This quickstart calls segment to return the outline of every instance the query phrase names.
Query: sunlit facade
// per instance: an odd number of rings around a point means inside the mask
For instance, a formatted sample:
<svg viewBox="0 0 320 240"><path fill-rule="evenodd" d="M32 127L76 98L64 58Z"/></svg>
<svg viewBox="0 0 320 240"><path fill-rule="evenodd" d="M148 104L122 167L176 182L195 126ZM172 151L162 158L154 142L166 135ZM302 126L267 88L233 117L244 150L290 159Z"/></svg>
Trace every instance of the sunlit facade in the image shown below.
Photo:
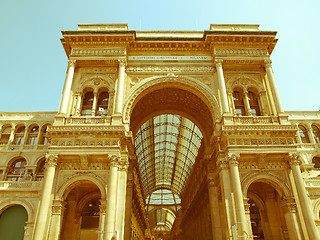
<svg viewBox="0 0 320 240"><path fill-rule="evenodd" d="M81 24L76 31L62 31L62 44L68 58L68 67L58 112L0 112L0 239L65 240L167 240L306 239L320 239L320 112L287 112L283 109L273 73L270 57L277 42L275 31L259 31L259 25L211 25L208 31L133 31L125 24Z"/></svg>

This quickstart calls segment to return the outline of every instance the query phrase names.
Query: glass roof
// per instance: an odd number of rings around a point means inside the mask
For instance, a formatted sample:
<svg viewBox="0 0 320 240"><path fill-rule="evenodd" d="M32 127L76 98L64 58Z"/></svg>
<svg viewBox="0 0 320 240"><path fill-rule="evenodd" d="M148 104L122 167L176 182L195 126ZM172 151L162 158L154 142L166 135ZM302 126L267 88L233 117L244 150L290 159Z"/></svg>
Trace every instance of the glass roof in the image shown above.
<svg viewBox="0 0 320 240"><path fill-rule="evenodd" d="M163 114L152 118L145 122L139 129L135 137L135 145L144 191L147 196L151 195L155 191L159 189L167 189L180 196L184 189L202 141L202 134L199 128L191 121L179 115L167 114Z"/></svg>
<svg viewBox="0 0 320 240"><path fill-rule="evenodd" d="M150 225L153 230L164 231L170 231L173 225L174 221L176 217L174 213L168 209L164 208L159 208L152 211L150 211L149 214Z"/></svg>

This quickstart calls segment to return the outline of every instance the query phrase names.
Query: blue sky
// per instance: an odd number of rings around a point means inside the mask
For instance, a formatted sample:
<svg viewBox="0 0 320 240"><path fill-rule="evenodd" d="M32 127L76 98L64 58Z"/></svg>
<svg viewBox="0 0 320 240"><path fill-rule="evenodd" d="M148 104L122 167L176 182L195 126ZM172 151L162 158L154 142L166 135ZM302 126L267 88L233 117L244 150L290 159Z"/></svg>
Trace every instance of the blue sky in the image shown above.
<svg viewBox="0 0 320 240"><path fill-rule="evenodd" d="M268 30L277 31L279 40L271 58L273 62L273 67L283 106L286 111L312 111L319 110L320 104L320 77L318 73L320 50L319 44L320 34L319 28L320 18L320 1L314 0L297 1L293 0L275 0L263 1L251 0L239 1L233 0L215 1L177 1L173 0L155 1L121 1L101 0L79 1L58 0L54 1L36 0L2 0L0 6L1 35L0 40L1 47L0 74L1 91L0 96L0 111L58 111L67 65L67 59L59 39L62 37L61 30L77 30L77 23L128 23L131 30L207 30L211 24L260 24L260 30Z"/></svg>

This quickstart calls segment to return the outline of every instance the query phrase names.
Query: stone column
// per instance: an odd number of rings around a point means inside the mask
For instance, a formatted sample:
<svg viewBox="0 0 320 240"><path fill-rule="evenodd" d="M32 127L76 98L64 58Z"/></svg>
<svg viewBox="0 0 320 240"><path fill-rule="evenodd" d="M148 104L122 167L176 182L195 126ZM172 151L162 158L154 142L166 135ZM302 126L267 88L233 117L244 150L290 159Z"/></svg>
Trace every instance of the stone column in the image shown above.
<svg viewBox="0 0 320 240"><path fill-rule="evenodd" d="M245 111L247 116L252 116L252 114L249 101L248 92L249 91L244 91L244 103Z"/></svg>
<svg viewBox="0 0 320 240"><path fill-rule="evenodd" d="M265 105L264 98L264 97L266 93L266 91L262 91L260 92L259 93L259 99L258 97L259 101L260 113L262 116L266 115Z"/></svg>
<svg viewBox="0 0 320 240"><path fill-rule="evenodd" d="M109 162L110 168L109 173L107 196L107 206L106 221L104 239L107 240L111 240L115 235L116 210L117 202L117 195L118 173L118 168L119 164L120 156L113 155L109 155L110 163Z"/></svg>
<svg viewBox="0 0 320 240"><path fill-rule="evenodd" d="M230 111L231 112L235 115L236 114L234 102L233 97L233 92L231 91L230 90L227 94L228 96Z"/></svg>
<svg viewBox="0 0 320 240"><path fill-rule="evenodd" d="M219 85L220 94L221 98L222 106L223 113L229 113L229 107L227 97L225 82L223 72L222 65L222 61L224 60L217 60L215 61L216 65L217 73Z"/></svg>
<svg viewBox="0 0 320 240"><path fill-rule="evenodd" d="M126 198L125 217L125 225L124 236L124 240L130 240L131 234L131 217L132 205L133 187L133 175L132 173L128 173L127 187L126 194Z"/></svg>
<svg viewBox="0 0 320 240"><path fill-rule="evenodd" d="M94 93L93 106L92 104L91 116L95 116L96 114L97 104L98 92L95 91Z"/></svg>
<svg viewBox="0 0 320 240"><path fill-rule="evenodd" d="M51 201L51 196L52 192L55 173L56 167L58 163L58 154L47 154L46 157L46 170L43 182L42 189L41 197L38 210L35 227L33 238L35 240L41 240L45 239L46 233L46 229L49 210L50 205Z"/></svg>
<svg viewBox="0 0 320 240"><path fill-rule="evenodd" d="M128 166L129 164L128 159L122 159L119 166L118 179L118 194L117 201L116 222L116 230L118 230L119 234L119 239L124 239L124 233L125 215L126 199L127 179L127 174Z"/></svg>
<svg viewBox="0 0 320 240"><path fill-rule="evenodd" d="M122 110L122 104L124 92L124 87L125 69L126 62L124 59L120 59L119 62L119 73L117 82L116 99L114 111L114 113L119 114L121 114Z"/></svg>
<svg viewBox="0 0 320 240"><path fill-rule="evenodd" d="M68 63L68 67L65 80L62 96L59 109L59 114L66 114L67 112L68 105L71 89L73 79L74 75L75 66L76 60L69 60Z"/></svg>
<svg viewBox="0 0 320 240"><path fill-rule="evenodd" d="M214 240L221 240L223 239L222 230L220 219L220 211L218 191L218 186L215 182L213 176L208 175L207 181L208 183L208 188L210 205L210 209L212 228L212 235Z"/></svg>
<svg viewBox="0 0 320 240"><path fill-rule="evenodd" d="M290 162L290 163L294 180L297 191L297 194L300 202L302 213L305 223L308 234L310 239L315 240L320 240L320 235L316 227L313 215L311 208L310 200L308 199L308 195L305 186L301 173L299 165L300 164L300 160L298 154L294 153L289 154Z"/></svg>
<svg viewBox="0 0 320 240"><path fill-rule="evenodd" d="M103 240L104 238L105 229L106 213L106 200L100 200L101 205L99 206L100 210L99 227L99 236L98 240Z"/></svg>
<svg viewBox="0 0 320 240"><path fill-rule="evenodd" d="M60 235L62 223L63 215L65 208L65 202L61 200L55 200L53 201L52 212L52 217L51 221L49 239L52 240L58 240L60 239Z"/></svg>
<svg viewBox="0 0 320 240"><path fill-rule="evenodd" d="M265 68L269 81L274 100L278 114L284 112L280 98L277 86L275 80L274 75L271 64L271 60L265 60Z"/></svg>
<svg viewBox="0 0 320 240"><path fill-rule="evenodd" d="M286 223L290 240L300 240L302 239L300 230L297 218L297 210L296 205L294 201L294 199L283 199L282 202L281 206L283 210Z"/></svg>
<svg viewBox="0 0 320 240"><path fill-rule="evenodd" d="M225 213L225 227L226 225L225 233L222 234L227 237L225 238L227 239L232 239L232 226L234 226L236 222L235 220L234 203L232 195L232 191L231 188L229 171L228 167L228 163L225 159L221 158L217 163L218 166L220 170L219 176L220 178L222 197Z"/></svg>
<svg viewBox="0 0 320 240"><path fill-rule="evenodd" d="M12 144L14 142L14 138L15 130L16 126L14 126L16 125L12 126L10 135L9 139L8 144Z"/></svg>
<svg viewBox="0 0 320 240"><path fill-rule="evenodd" d="M311 123L308 123L306 128L310 142L311 143L315 144L316 142L313 135L312 130L312 128Z"/></svg>
<svg viewBox="0 0 320 240"><path fill-rule="evenodd" d="M78 92L76 93L77 97L76 108L75 112L75 116L80 116L81 114L81 109L82 97L82 93Z"/></svg>
<svg viewBox="0 0 320 240"><path fill-rule="evenodd" d="M229 163L230 167L230 171L232 184L234 195L237 220L237 224L239 231L238 230L239 236L237 237L247 239L243 237L245 236L249 236L249 230L248 230L250 226L248 222L247 221L245 214L244 204L241 185L238 167L238 160L241 156L238 154L230 154L227 156Z"/></svg>

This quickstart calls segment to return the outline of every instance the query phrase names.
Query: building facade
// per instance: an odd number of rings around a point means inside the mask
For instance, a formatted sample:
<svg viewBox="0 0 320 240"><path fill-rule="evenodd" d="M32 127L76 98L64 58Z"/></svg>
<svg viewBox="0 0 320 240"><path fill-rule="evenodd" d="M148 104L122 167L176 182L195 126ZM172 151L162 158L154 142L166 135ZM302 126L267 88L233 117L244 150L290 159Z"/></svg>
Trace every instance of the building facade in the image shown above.
<svg viewBox="0 0 320 240"><path fill-rule="evenodd" d="M277 41L275 31L259 31L259 25L211 25L207 31L131 31L126 24L83 24L75 31L62 31L62 44L68 58L68 69L58 112L0 113L0 235L5 239L32 239L36 240L75 239L175 240L276 239L320 239L320 112L285 112L282 106L273 73L270 57Z"/></svg>

